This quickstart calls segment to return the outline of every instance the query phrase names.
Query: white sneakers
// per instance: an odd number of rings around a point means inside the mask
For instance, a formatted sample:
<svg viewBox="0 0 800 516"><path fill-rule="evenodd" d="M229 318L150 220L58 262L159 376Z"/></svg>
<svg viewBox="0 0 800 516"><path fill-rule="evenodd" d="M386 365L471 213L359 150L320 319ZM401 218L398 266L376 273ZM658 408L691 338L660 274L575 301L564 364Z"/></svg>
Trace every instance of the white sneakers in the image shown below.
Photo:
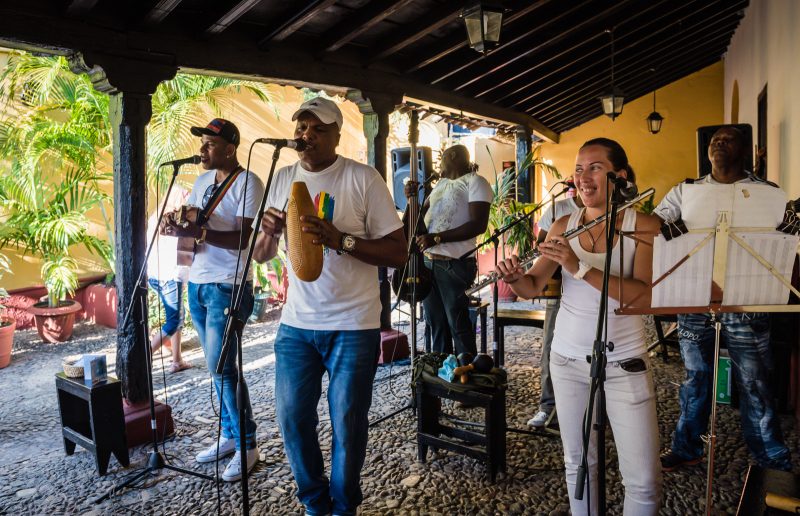
<svg viewBox="0 0 800 516"><path fill-rule="evenodd" d="M219 459L233 454L233 457L226 467L221 477L224 481L229 482L235 481L241 479L241 457L240 452L235 450L235 439L229 438L221 437L219 443ZM217 445L216 443L196 455L196 462L203 463L215 462L217 455ZM248 472L253 468L258 459L258 449L255 448L247 450L247 468Z"/></svg>
<svg viewBox="0 0 800 516"><path fill-rule="evenodd" d="M215 462L217 455L217 445L216 443L205 449L196 455L196 461L199 463L204 463ZM219 458L225 457L235 452L235 439L230 438L221 437L219 441Z"/></svg>
<svg viewBox="0 0 800 516"><path fill-rule="evenodd" d="M543 428L546 424L550 415L549 413L540 410L529 420L527 421L527 425L536 428Z"/></svg>
<svg viewBox="0 0 800 516"><path fill-rule="evenodd" d="M223 481L230 482L236 481L240 479L242 475L241 470L241 451L236 451L224 471L221 477ZM258 459L258 449L256 448L246 450L247 472L251 471Z"/></svg>

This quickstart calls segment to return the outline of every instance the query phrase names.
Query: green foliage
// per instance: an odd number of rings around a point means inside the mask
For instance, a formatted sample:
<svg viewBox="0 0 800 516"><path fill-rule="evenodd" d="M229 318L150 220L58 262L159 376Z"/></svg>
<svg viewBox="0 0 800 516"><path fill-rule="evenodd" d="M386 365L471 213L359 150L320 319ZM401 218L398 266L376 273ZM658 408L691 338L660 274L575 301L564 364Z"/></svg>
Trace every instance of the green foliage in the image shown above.
<svg viewBox="0 0 800 516"><path fill-rule="evenodd" d="M5 273L10 273L10 262L7 256L1 253L0 254L0 280ZM8 294L5 288L0 287L0 301L2 301L8 297ZM4 304L0 304L0 316L4 314L6 308ZM0 321L0 325L2 325L2 321Z"/></svg>
<svg viewBox="0 0 800 516"><path fill-rule="evenodd" d="M537 209L539 205L535 203L524 203L516 201L516 192L518 172L515 168L510 168L503 171L499 176L494 169L493 199L490 211L488 228L483 238L489 238L495 230L505 227L516 219L520 215ZM505 245L501 247L504 253L506 247L524 252L532 247L534 240L533 229L531 224L527 222L520 222L502 236ZM525 158L518 170L525 170L531 167L541 166L557 178L561 180L561 175L555 167L544 160L541 156L541 145L537 143ZM491 153L487 146L487 152Z"/></svg>
<svg viewBox="0 0 800 516"><path fill-rule="evenodd" d="M6 68L0 76L0 177L0 245L12 245L43 259L42 274L51 306L73 293L77 285L77 261L70 255L72 246L82 245L106 260L112 272L115 264L113 234L105 206L112 201L99 185L112 180L111 172L102 170L105 159L111 150L112 132L109 120L109 97L94 90L88 76L73 73L64 57L35 56L24 52L11 52ZM156 165L196 150L197 141L188 131L189 125L205 125L204 107L209 106L218 117L233 107L234 94L247 91L269 105L273 100L265 84L226 78L179 74L172 80L161 84L153 96L153 116L148 132L148 184L166 186L172 170L159 175ZM105 221L107 240L90 234L88 211L99 207Z"/></svg>
<svg viewBox="0 0 800 516"><path fill-rule="evenodd" d="M654 193L646 199L637 203L636 208L638 211L644 214L652 214L655 210L656 206L654 202Z"/></svg>
<svg viewBox="0 0 800 516"><path fill-rule="evenodd" d="M253 262L254 278L256 283L256 287L263 293L267 294L271 297L284 301L283 294L279 293L268 277L268 272L273 272L279 282L282 280L286 265L288 262L285 251L278 246L278 252L276 256L270 260L262 264Z"/></svg>

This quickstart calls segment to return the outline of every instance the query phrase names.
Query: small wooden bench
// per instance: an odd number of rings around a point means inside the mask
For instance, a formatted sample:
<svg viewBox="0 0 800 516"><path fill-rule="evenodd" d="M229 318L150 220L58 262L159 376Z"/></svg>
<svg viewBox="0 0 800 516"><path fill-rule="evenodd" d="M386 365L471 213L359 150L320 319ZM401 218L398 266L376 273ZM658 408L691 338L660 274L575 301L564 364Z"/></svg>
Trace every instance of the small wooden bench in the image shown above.
<svg viewBox="0 0 800 516"><path fill-rule="evenodd" d="M495 361L498 367L504 365L504 331L506 326L519 326L543 328L545 320L545 310L526 310L504 309L498 309L495 322L495 329L497 337L497 347ZM491 317L495 317L494 313Z"/></svg>

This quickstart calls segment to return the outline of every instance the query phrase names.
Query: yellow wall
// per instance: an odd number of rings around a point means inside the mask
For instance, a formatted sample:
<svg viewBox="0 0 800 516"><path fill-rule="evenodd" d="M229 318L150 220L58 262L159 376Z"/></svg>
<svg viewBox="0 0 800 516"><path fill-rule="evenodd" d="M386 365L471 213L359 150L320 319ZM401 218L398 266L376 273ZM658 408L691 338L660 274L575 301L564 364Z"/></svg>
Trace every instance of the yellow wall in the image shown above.
<svg viewBox="0 0 800 516"><path fill-rule="evenodd" d="M671 187L688 177L697 177L696 130L698 126L723 124L723 66L721 61L706 68L657 90L657 110L665 119L660 133L653 135L649 133L645 119L653 111L653 98L652 93L624 105L623 113L614 121L605 116L599 117L569 131L562 133L558 144L543 144L542 157L551 160L565 179L573 174L576 153L583 142L596 137L607 137L618 141L628 153L629 161L636 173L640 192L652 186L656 189L656 203L660 200ZM537 195L551 187L554 180L539 173L537 177Z"/></svg>

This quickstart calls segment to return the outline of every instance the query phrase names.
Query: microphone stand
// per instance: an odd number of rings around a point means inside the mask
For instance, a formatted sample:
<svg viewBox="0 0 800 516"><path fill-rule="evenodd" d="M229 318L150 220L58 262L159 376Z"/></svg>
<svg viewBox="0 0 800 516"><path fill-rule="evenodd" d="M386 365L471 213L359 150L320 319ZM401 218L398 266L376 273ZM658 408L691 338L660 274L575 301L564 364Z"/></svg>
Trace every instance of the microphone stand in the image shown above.
<svg viewBox="0 0 800 516"><path fill-rule="evenodd" d="M575 498L582 501L585 487L589 482L588 458L592 429L597 431L598 490L598 510L601 515L606 514L605 471L605 431L607 423L605 387L604 386L608 351L614 351L614 342L608 342L607 327L610 268L619 207L625 200L620 188L614 188L611 198L611 207L606 228L606 252L596 332L590 363L590 391L584 416L582 452L581 463L578 469L575 490ZM593 424L595 397L597 401L597 422ZM591 514L591 490L588 502Z"/></svg>
<svg viewBox="0 0 800 516"><path fill-rule="evenodd" d="M129 486L143 477L161 469L165 469L190 475L207 480L214 480L211 476L191 470L166 463L158 448L157 424L156 420L152 371L152 352L149 342L146 308L146 298L147 288L144 284L148 260L154 246L160 225L164 215L169 197L177 177L179 170L183 163L173 163L173 173L152 235L141 267L135 284L136 292L127 306L121 327L124 332L126 329L135 305L140 301L140 324L145 336L145 349L147 364L147 381L149 392L149 399L153 449L148 454L147 464L143 470L130 476L120 485L114 487L104 495L96 499L94 503L98 504L109 498L118 490Z"/></svg>
<svg viewBox="0 0 800 516"><path fill-rule="evenodd" d="M235 336L238 372L236 398L239 415L239 437L241 482L242 496L242 514L246 516L250 514L248 484L247 452L245 436L246 416L251 408L246 406L245 400L249 399L248 391L243 372L242 341L241 337L248 314L240 314L241 306L246 286L246 279L248 275L256 241L259 231L257 227L252 231L249 241L248 253L245 259L240 283L235 282L231 305L227 310L227 318L223 336L221 353L216 369L216 374L222 374L233 340L231 336ZM274 173L281 149L288 143L281 140L276 140L272 142L275 146L270 169L266 185L255 221L260 221L263 216ZM248 157L247 171L249 170L250 158ZM257 143L263 143L257 140L250 149Z"/></svg>

